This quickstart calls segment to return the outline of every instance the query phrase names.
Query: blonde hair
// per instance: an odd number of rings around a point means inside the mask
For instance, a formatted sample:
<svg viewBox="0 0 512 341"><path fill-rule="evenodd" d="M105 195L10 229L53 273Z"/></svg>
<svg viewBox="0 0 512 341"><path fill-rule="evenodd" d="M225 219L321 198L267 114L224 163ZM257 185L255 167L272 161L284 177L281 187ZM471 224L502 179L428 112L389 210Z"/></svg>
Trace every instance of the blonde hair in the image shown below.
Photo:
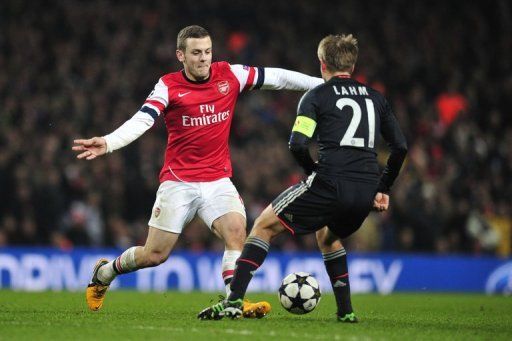
<svg viewBox="0 0 512 341"><path fill-rule="evenodd" d="M356 37L355 39L351 33L347 35L344 34L340 35L329 35L322 39L318 47L318 57L326 66L328 70L332 72L339 71L350 71L357 61L358 53L358 43Z"/></svg>

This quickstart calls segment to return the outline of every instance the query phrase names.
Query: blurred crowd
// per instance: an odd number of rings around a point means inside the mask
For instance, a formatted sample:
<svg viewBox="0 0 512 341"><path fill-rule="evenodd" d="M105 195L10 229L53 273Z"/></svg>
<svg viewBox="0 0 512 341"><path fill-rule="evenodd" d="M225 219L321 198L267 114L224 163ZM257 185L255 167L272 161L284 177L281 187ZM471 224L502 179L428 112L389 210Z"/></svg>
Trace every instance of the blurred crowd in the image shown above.
<svg viewBox="0 0 512 341"><path fill-rule="evenodd" d="M260 2L209 0L196 3L161 1L8 1L0 1L0 246L50 245L65 249L81 246L126 248L144 242L148 220L155 197L167 135L161 120L141 138L123 149L90 162L76 159L71 149L73 138L107 135L137 111L161 75L181 68L175 57L177 32L184 26L196 23L209 29L214 42L214 59L250 65L281 67L319 76L316 47L322 37L331 33L353 33L359 40L360 52L355 78L385 93L409 142L409 156L391 194L391 210L384 214L372 213L358 232L346 242L349 250L488 254L511 255L512 139L512 115L506 114L512 106L512 5L507 1L472 2L348 1L339 2L307 0ZM286 147L300 93L255 91L242 95L237 106L230 141L234 171L233 180L246 204L249 228L254 219L279 192L304 177ZM195 220L185 228L178 247L192 251L223 250L223 245L200 220ZM284 250L316 250L314 235L294 239L281 235L273 247ZM387 150L382 142L378 159L385 165Z"/></svg>

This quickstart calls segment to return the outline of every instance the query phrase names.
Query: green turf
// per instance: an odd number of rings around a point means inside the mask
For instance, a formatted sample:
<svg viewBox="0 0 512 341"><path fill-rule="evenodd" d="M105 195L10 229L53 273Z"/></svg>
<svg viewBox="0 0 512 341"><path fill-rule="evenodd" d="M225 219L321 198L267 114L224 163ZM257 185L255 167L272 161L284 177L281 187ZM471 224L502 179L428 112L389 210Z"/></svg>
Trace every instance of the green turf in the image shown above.
<svg viewBox="0 0 512 341"><path fill-rule="evenodd" d="M490 340L512 340L512 297L452 294L395 294L387 296L371 295L354 295L353 304L361 321L357 324L347 324L336 322L334 314L334 299L332 295L325 295L317 308L309 314L300 316L290 314L280 307L275 295L251 294L250 299L268 299L275 309L262 320L244 320L198 321L195 315L212 301L215 295L199 293L140 293L128 291L109 292L103 308L99 313L87 311L82 293L55 292L29 293L0 290L0 340L24 339L101 340L106 339L219 340L234 339L266 340L271 339L334 340L385 339L416 340L420 339L453 340L481 339Z"/></svg>

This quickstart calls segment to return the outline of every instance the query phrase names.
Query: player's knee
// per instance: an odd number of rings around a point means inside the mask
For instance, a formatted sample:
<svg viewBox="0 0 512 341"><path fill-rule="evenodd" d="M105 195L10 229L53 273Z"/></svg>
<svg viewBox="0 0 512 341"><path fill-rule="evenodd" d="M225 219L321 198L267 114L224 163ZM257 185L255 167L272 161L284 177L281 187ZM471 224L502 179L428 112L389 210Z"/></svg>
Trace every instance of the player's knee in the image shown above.
<svg viewBox="0 0 512 341"><path fill-rule="evenodd" d="M240 222L242 221L231 224L225 228L224 239L228 248L233 248L237 249L240 247L242 247L247 235L245 222Z"/></svg>
<svg viewBox="0 0 512 341"><path fill-rule="evenodd" d="M324 243L320 244L319 242L319 248L322 253L328 253L336 251L341 249L342 247L341 243L337 242L333 243Z"/></svg>
<svg viewBox="0 0 512 341"><path fill-rule="evenodd" d="M326 230L321 230L316 233L317 243L319 247L319 248L323 253L330 252L337 250L343 247L343 246L340 240L335 236L327 230L325 229Z"/></svg>
<svg viewBox="0 0 512 341"><path fill-rule="evenodd" d="M153 251L146 254L146 264L148 267L152 267L157 266L163 263L167 260L169 255L165 253L161 252L157 252Z"/></svg>

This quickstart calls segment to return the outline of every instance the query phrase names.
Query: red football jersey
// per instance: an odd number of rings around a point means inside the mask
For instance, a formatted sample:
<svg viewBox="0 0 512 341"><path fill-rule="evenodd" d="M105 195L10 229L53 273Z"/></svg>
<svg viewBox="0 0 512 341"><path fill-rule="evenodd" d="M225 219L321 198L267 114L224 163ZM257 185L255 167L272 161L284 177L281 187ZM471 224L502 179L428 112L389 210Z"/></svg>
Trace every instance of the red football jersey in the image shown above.
<svg viewBox="0 0 512 341"><path fill-rule="evenodd" d="M216 62L211 64L210 77L202 82L194 82L186 78L183 71L166 74L159 81L145 102L142 110L151 114L155 118L163 114L168 133L168 141L166 149L164 165L160 173L160 182L168 180L189 182L210 181L233 176L228 143L230 129L238 96L243 90L260 87L264 76L261 68L257 68L238 65L231 65L226 62Z"/></svg>

